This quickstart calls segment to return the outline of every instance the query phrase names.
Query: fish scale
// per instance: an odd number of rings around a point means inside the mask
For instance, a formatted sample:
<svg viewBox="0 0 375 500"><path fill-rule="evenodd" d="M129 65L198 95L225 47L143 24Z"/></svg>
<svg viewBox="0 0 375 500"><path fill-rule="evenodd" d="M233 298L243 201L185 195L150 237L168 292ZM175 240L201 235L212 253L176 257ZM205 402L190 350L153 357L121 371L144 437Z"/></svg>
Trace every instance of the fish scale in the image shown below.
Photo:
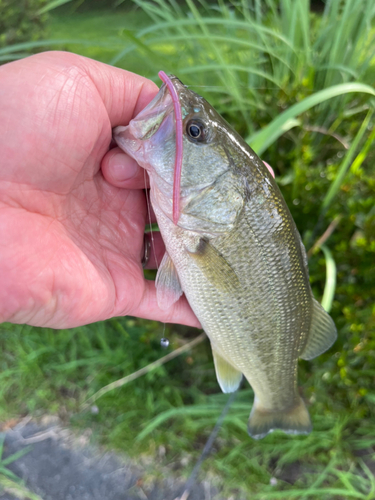
<svg viewBox="0 0 375 500"><path fill-rule="evenodd" d="M166 248L166 252L156 278L157 297L160 308L169 308L183 292L210 339L218 382L224 393L238 390L243 374L252 386L255 396L248 424L249 435L258 439L277 429L292 434L305 434L311 431L310 417L298 391L297 380L298 358L311 359L328 349L336 339L336 329L333 321L314 298L310 287L306 255L299 233L280 191L268 169L243 140L202 97L188 89L176 77L170 77L168 89L173 85L174 103L164 84L155 99L127 126L116 127L113 135L119 146L148 171L151 185L151 201ZM176 94L182 109L183 153L180 186L179 213L173 212L174 165L176 138L173 113L177 105Z"/></svg>

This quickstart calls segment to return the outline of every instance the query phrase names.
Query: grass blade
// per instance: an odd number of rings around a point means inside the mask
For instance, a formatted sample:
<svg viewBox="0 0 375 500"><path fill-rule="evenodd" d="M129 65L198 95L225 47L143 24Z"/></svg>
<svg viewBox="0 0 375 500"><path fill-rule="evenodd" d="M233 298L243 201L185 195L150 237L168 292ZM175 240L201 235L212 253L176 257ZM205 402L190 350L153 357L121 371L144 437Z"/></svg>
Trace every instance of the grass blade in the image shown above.
<svg viewBox="0 0 375 500"><path fill-rule="evenodd" d="M20 51L29 50L37 48L41 48L45 47L47 49L53 46L65 45L72 44L81 45L90 47L93 45L93 41L88 40L76 39L49 39L47 40L21 43L10 45L6 47L0 48L0 56L4 56L15 53L19 53ZM95 42L95 46L106 48L113 48L113 42ZM31 55L28 53L24 53L28 56Z"/></svg>
<svg viewBox="0 0 375 500"><path fill-rule="evenodd" d="M336 275L337 273L336 268L336 264L333 258L331 251L324 244L319 248L321 248L324 254L326 263L326 279L324 291L321 305L328 313L331 309L332 305L336 287Z"/></svg>
<svg viewBox="0 0 375 500"><path fill-rule="evenodd" d="M202 406L183 407L177 408L173 408L164 412L160 414L156 417L141 431L137 437L137 441L141 441L143 439L164 422L170 418L182 415L183 417L190 416L197 416L206 417L211 414L216 419L223 407L217 406L218 407L213 407L201 405Z"/></svg>
<svg viewBox="0 0 375 500"><path fill-rule="evenodd" d="M276 499L282 500L295 498L300 499L301 495L310 496L315 499L330 498L354 498L362 500L366 500L367 496L359 492L355 491L354 492L339 488L333 488L325 487L327 488L307 489L309 490L304 489L286 490L278 492L267 492L267 500ZM266 498L263 493L260 495L254 496L254 499L264 500Z"/></svg>
<svg viewBox="0 0 375 500"><path fill-rule="evenodd" d="M54 9L72 1L73 0L54 0L50 2L38 11L38 15L43 14Z"/></svg>
<svg viewBox="0 0 375 500"><path fill-rule="evenodd" d="M350 168L350 169L353 174L357 174L363 162L366 158L369 151L372 145L375 140L375 126L374 126L372 131L362 149L353 162Z"/></svg>
<svg viewBox="0 0 375 500"><path fill-rule="evenodd" d="M258 75L270 81L279 87L281 86L271 75L255 68L255 67L236 65L224 63L225 64L212 64L192 66L180 69L180 74L188 74L192 73L212 71L219 70L229 70L245 72L246 73Z"/></svg>
<svg viewBox="0 0 375 500"><path fill-rule="evenodd" d="M369 110L366 117L363 122L346 155L340 167L337 175L335 179L331 185L323 201L321 213L323 214L325 213L339 190L345 176L347 172L350 167L352 159L359 144L363 136L366 131L371 119L373 115L373 110Z"/></svg>
<svg viewBox="0 0 375 500"><path fill-rule="evenodd" d="M1 466L5 466L17 460L23 456L31 451L31 446L27 446L29 447L26 447L13 454L5 459L1 459L1 463L0 461Z"/></svg>
<svg viewBox="0 0 375 500"><path fill-rule="evenodd" d="M300 102L292 106L281 114L263 129L256 133L246 139L259 156L285 132L284 128L288 120L292 119L316 105L343 94L353 92L366 93L375 96L375 91L373 87L360 83L346 83L333 86L318 92L306 98Z"/></svg>
<svg viewBox="0 0 375 500"><path fill-rule="evenodd" d="M208 25L215 25L219 27L232 27L245 30L251 33L255 31L260 31L266 35L281 42L287 46L292 50L295 51L294 47L287 38L275 31L262 25L256 25L245 21L229 19L224 19L220 17L212 18L214 17L204 17L204 23ZM176 20L154 24L141 30L137 36L141 36L161 30L165 33L165 30L171 28L175 29L182 26L191 26L196 27L198 24L195 19L187 18L182 18Z"/></svg>
<svg viewBox="0 0 375 500"><path fill-rule="evenodd" d="M144 367L129 375L107 385L108 386L103 387L89 398L84 404L84 406L91 404L105 394L117 388L121 387L127 383L134 380L139 377L144 375L149 372L174 358L183 353L191 349L206 339L206 334L203 332L197 337L192 341L171 352L165 356Z"/></svg>
<svg viewBox="0 0 375 500"><path fill-rule="evenodd" d="M11 479L4 477L0 477L0 486L4 489L6 493L12 494L12 498L16 498L16 495L19 500L44 500L40 496L32 492L24 485L19 483L19 477L17 480Z"/></svg>

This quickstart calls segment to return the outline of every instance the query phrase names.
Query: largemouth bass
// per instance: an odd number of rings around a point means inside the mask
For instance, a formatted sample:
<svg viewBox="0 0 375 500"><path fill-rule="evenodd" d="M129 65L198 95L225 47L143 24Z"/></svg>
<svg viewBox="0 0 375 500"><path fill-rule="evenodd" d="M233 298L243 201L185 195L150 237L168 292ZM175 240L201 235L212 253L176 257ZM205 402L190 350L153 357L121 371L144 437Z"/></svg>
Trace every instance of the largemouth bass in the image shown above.
<svg viewBox="0 0 375 500"><path fill-rule="evenodd" d="M243 374L254 390L255 396L248 423L248 434L258 439L277 429L293 434L308 434L312 427L308 412L298 392L297 381L298 358L310 360L328 349L336 339L336 328L331 318L314 298L310 287L306 254L300 235L279 189L270 172L254 152L206 100L183 85L178 78L171 76L169 81L170 91L164 83L154 100L125 127L119 126L113 131L117 144L147 170L150 178L152 205L167 249L158 271L156 281L158 304L166 310L184 293L210 340L218 382L224 393L238 390ZM177 217L173 192L175 184L176 127L178 120L182 130L182 155ZM170 90L177 95L182 116L177 120Z"/></svg>

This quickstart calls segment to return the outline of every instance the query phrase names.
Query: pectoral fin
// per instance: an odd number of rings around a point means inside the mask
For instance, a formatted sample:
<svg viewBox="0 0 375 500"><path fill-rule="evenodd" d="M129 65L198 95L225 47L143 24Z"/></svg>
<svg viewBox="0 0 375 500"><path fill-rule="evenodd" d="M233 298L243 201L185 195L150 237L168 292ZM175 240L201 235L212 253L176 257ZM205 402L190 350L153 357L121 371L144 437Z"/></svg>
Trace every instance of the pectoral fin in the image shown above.
<svg viewBox="0 0 375 500"><path fill-rule="evenodd" d="M230 265L215 247L205 238L201 238L199 244L194 252L187 250L208 281L216 288L223 291L231 293L239 289L240 285L239 279L232 267Z"/></svg>
<svg viewBox="0 0 375 500"><path fill-rule="evenodd" d="M312 321L307 343L300 357L305 360L309 360L318 356L330 348L337 339L337 331L334 323L332 319L319 303L313 298L313 308Z"/></svg>
<svg viewBox="0 0 375 500"><path fill-rule="evenodd" d="M228 393L235 392L238 388L241 382L242 378L242 373L236 369L230 364L220 355L212 348L213 357L214 361L215 369L218 382L221 388L224 393Z"/></svg>
<svg viewBox="0 0 375 500"><path fill-rule="evenodd" d="M179 298L183 293L176 269L168 253L166 252L159 267L155 282L157 294L157 301L160 308L165 310L171 307Z"/></svg>

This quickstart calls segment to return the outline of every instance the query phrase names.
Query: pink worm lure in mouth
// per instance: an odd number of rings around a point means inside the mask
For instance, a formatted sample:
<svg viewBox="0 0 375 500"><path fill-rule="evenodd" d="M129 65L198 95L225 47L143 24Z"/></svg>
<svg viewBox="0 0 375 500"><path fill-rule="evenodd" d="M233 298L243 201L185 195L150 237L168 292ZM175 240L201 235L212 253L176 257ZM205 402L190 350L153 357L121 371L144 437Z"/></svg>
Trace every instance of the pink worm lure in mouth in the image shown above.
<svg viewBox="0 0 375 500"><path fill-rule="evenodd" d="M169 76L165 72L161 71L157 74L166 85L172 98L175 113L176 133L176 149L174 173L173 188L173 223L177 225L180 213L180 191L181 177L183 153L183 129L181 108L178 95Z"/></svg>

